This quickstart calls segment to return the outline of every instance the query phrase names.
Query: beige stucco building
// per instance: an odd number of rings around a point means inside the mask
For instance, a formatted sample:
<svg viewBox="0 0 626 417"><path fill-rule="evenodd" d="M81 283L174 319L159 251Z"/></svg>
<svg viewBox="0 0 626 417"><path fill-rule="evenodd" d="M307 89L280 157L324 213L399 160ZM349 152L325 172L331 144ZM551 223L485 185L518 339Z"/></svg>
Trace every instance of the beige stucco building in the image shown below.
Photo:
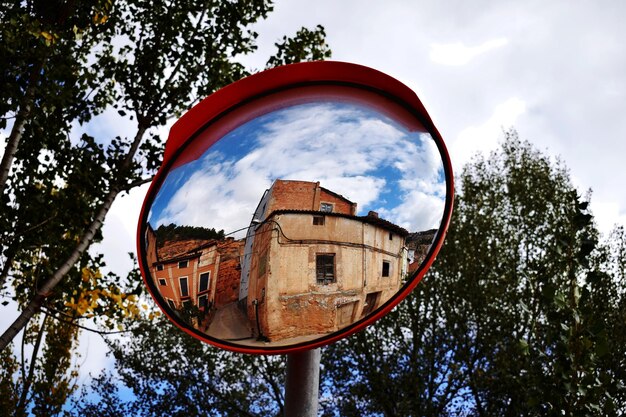
<svg viewBox="0 0 626 417"><path fill-rule="evenodd" d="M366 216L356 216L356 204L314 182L277 180L261 199L248 233L242 268L242 283L239 296L241 306L246 309L250 321L255 324L257 336L263 340L276 341L295 338L310 338L334 332L362 318L380 306L400 289L407 266L407 251L405 245L406 230L380 218L372 211Z"/></svg>

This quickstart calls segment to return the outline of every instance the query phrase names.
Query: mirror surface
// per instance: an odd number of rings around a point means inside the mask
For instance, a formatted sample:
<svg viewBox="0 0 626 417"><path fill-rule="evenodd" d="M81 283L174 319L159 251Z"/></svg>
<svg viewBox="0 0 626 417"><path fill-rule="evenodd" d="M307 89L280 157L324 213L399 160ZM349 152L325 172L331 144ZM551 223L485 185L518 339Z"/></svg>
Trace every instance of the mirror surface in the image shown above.
<svg viewBox="0 0 626 417"><path fill-rule="evenodd" d="M170 162L163 180L148 199L149 207L144 227L146 260L152 294L170 317L201 334L235 346L289 346L325 337L369 316L400 291L423 262L440 227L446 202L446 181L441 154L430 134L409 112L370 105L366 101L316 95L287 105L263 107L210 141L200 134ZM216 132L216 126L208 126L205 132Z"/></svg>

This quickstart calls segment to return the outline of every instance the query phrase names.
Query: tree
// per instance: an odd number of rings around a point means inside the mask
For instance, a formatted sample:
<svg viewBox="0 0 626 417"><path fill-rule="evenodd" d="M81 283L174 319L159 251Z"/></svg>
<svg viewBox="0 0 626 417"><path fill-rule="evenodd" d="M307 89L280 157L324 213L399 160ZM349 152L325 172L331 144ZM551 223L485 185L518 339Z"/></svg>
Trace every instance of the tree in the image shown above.
<svg viewBox="0 0 626 417"><path fill-rule="evenodd" d="M174 326L164 317L153 322L145 321L133 332L132 342L111 342L110 347L116 359L116 368L119 378L109 373L94 380L91 389L85 389L74 405L74 415L81 416L120 415L155 416L169 415L184 416L215 415L232 416L282 416L284 401L282 387L284 383L285 363L284 358L277 356L264 356L242 355L216 349L192 338ZM131 390L134 398L126 401L122 400L117 391L122 385Z"/></svg>
<svg viewBox="0 0 626 417"><path fill-rule="evenodd" d="M619 377L624 371L623 348L610 342L609 333L623 340L624 330L618 317L624 317L624 284L610 269L605 249L596 245L598 236L587 207L571 184L568 173L560 162L553 162L509 130L501 150L488 158L478 157L463 170L453 220L443 248L434 266L415 293L379 324L355 337L329 347L323 382L332 387L332 396L339 399L326 407L327 415L356 415L365 410L372 415L615 415L626 406ZM623 245L622 235L614 237L610 246ZM339 358L345 358L351 366L349 371L343 368Z"/></svg>
<svg viewBox="0 0 626 417"><path fill-rule="evenodd" d="M26 188L8 190L16 196L15 201L8 202L13 214L20 213L3 231L10 245L3 248L6 271L27 269L33 262L24 262L34 253L31 245L24 247L14 228L25 215L21 213L32 202L33 184L49 196L56 194L63 195L52 217L71 212L75 219L57 223L49 218L37 223L29 219L25 223L32 226L58 227L51 234L43 227L38 227L38 236L50 236L55 242L61 236L69 236L67 245L48 245L45 255L46 270L34 288L29 284L23 311L15 322L0 338L0 349L4 349L55 290L58 298L64 297L57 287L68 274L77 272L75 266L79 261L85 263L86 251L94 240L98 240L101 225L114 200L120 193L150 180L144 176L158 165L157 149L161 146L160 139L153 135L146 139L149 129L162 125L170 118L181 113L201 98L248 73L234 58L253 51L256 34L247 28L272 10L269 1L214 2L197 0L188 2L142 1L118 2L106 17L108 31L94 52L100 68L101 82L115 81L115 106L122 117L127 115L137 123L137 131L128 138L114 138L106 150L91 137L84 135L82 145L77 147L69 144L54 156L53 165L66 161L66 171L50 173L43 184L38 182L39 165L35 162L13 182ZM330 54L322 36L313 38L319 43L305 48L313 57L325 57ZM30 155L37 155L38 134L46 136L48 132L34 131L25 148ZM83 209L77 216L71 201L83 202ZM76 225L76 233L58 233L58 228L67 228ZM310 40L298 34L289 45ZM114 40L126 42L119 51L115 51ZM40 120L30 118L29 122L35 127ZM318 28L316 32L323 34L323 28ZM75 151L69 158L67 150ZM54 185L60 182L64 185L60 188ZM38 258L34 263L42 264Z"/></svg>
<svg viewBox="0 0 626 417"><path fill-rule="evenodd" d="M477 156L460 175L461 190L447 239L435 265L413 293L386 317L364 331L326 347L322 353L321 402L323 416L604 415L622 415L626 409L626 393L622 382L626 370L625 285L626 235L623 228L617 228L607 241L600 243L587 204L575 190L562 163L549 159L509 130L501 149L486 158ZM157 412L179 412L197 415L208 411L192 408L200 400L212 405L209 411L226 415L251 413L276 414L282 403L283 366L265 368L267 358L236 355L207 348L163 322L159 331L149 327L132 337L133 342L113 347L121 380L138 398L125 404L115 392L120 380L102 378L93 384L111 410L139 410L138 415L152 415ZM215 372L199 377L191 362L191 358L203 358ZM96 403L83 396L76 408L80 413L97 411ZM219 403L227 391L203 389L231 384L233 404ZM263 398L266 409L248 402ZM146 387L165 387L156 393ZM246 389L262 390L245 396ZM175 407L165 401L176 397Z"/></svg>
<svg viewBox="0 0 626 417"><path fill-rule="evenodd" d="M67 352L55 354L55 359L73 352L75 337L71 332L57 332L52 320L73 328L85 317L100 317L109 328L124 317L138 315L137 295L142 285L110 274L99 273L106 266L102 256L87 252L91 244L101 239L100 228L112 203L120 194L148 181L157 167L163 142L153 131L213 91L249 73L236 59L255 50L255 34L249 27L272 11L271 1L243 0L228 2L194 0L182 2L135 0L114 2L110 0L95 1L50 1L0 2L0 50L7 59L2 71L2 126L14 119L3 157L0 214L0 285L22 309L20 317L0 338L0 350L10 358L7 347L20 331L32 325L25 343L40 344L41 361L35 356L27 364L23 355L17 369L10 366L2 376L3 391L32 405L47 388L37 382L54 357L45 353L53 347L52 333L65 336L58 344ZM136 122L136 130L121 138L93 137L84 123L107 109ZM301 43L307 53L292 60L329 57L322 27L302 33L319 34L313 44L299 33L288 43ZM281 59L291 59L291 55L278 46ZM71 368L56 367L61 376ZM81 131L78 141L71 129ZM22 368L22 379L13 376ZM44 409L54 415L59 409Z"/></svg>

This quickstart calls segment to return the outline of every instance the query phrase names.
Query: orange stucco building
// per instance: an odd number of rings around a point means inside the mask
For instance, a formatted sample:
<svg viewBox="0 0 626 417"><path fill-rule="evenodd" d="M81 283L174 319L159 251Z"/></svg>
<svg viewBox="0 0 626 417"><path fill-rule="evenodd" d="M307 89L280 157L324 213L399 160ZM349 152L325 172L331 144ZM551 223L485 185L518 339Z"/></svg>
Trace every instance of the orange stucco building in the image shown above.
<svg viewBox="0 0 626 417"><path fill-rule="evenodd" d="M194 239L180 240L158 243L154 232L149 226L146 237L147 247L147 257L150 267L150 276L163 299L175 314L187 314L195 328L206 330L211 322L213 311L223 305L237 301L244 241L231 238L220 240L198 240Z"/></svg>

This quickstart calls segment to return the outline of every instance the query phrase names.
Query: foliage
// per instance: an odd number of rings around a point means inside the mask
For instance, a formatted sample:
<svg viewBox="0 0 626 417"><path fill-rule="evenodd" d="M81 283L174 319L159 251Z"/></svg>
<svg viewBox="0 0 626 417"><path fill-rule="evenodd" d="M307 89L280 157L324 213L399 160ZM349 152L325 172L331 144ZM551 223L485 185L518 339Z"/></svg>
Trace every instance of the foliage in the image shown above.
<svg viewBox="0 0 626 417"><path fill-rule="evenodd" d="M308 58L315 60L322 60L331 57L331 51L325 43L326 34L324 29L320 24L314 30L310 30L304 27L299 30L294 38L283 37L281 42L276 43L277 53L268 60L266 68L269 68L280 65L284 65L302 61Z"/></svg>
<svg viewBox="0 0 626 417"><path fill-rule="evenodd" d="M100 416L104 410L115 410L112 415L160 416L164 415L185 416L208 415L239 416L282 416L283 410L284 358L277 357L241 355L215 349L189 336L175 327L164 317L152 322L144 321L133 333L132 344L125 341L109 343L116 360L116 369L120 379L111 374L105 375L93 381L92 389L85 389L75 405L73 413L78 416ZM121 386L132 391L132 399L124 402L117 393ZM94 393L99 398L94 401Z"/></svg>
<svg viewBox="0 0 626 417"><path fill-rule="evenodd" d="M435 265L413 295L380 323L363 333L328 348L323 381L332 399L325 404L326 415L608 415L619 415L626 406L620 375L624 372L623 350L624 282L608 271L613 265L606 255L607 249L597 245L597 235L586 202L582 202L569 180L569 175L559 162L553 162L509 131L501 150L488 158L478 157L460 175L461 190L446 241ZM609 246L624 245L621 235L613 237ZM616 335L617 343L613 343L607 335Z"/></svg>
<svg viewBox="0 0 626 417"><path fill-rule="evenodd" d="M192 226L178 226L174 224L162 225L155 230L158 244L162 247L165 242L177 241L195 239L202 239L209 240L214 239L219 240L224 238L224 230L217 231L213 228L208 228Z"/></svg>
<svg viewBox="0 0 626 417"><path fill-rule="evenodd" d="M321 404L323 416L560 415L622 415L626 410L626 390L623 384L626 368L626 309L624 275L626 268L626 232L621 227L600 244L587 201L583 201L572 185L567 171L560 162L551 160L509 131L501 149L487 158L478 156L460 174L462 188L447 239L435 265L415 291L386 317L364 331L325 348L322 357ZM132 410L142 416L168 412L196 416L206 412L226 415L277 414L282 405L283 364L268 368L267 357L239 356L212 350L162 322L159 331L149 323L126 344L114 344L120 381L111 376L94 381L93 387L110 409ZM97 411L86 390L76 408L81 413ZM136 399L124 403L114 391L123 386L129 387ZM199 402L211 405L205 409L196 408ZM231 386L226 392L217 388ZM226 395L232 402L222 402Z"/></svg>
<svg viewBox="0 0 626 417"><path fill-rule="evenodd" d="M37 382L47 367L55 367L58 376L71 377L69 363L54 362L72 355L76 334L57 327L57 323L46 323L39 313L42 309L65 327L75 328L79 320L92 317L109 328L141 313L137 296L141 289L133 280L99 272L106 267L103 257L87 251L91 244L102 239L101 227L116 196L148 181L158 166L163 144L153 129L180 114L208 94L248 73L237 58L255 50L256 33L249 28L273 9L270 1L260 0L167 2L162 0L28 1L18 2L0 1L0 52L6 64L0 71L0 127L11 129L0 166L0 274L0 290L23 310L17 320L0 338L0 349L7 358L0 391L23 405L53 415L73 389L70 383L61 390L62 380L46 374L51 383L55 382L54 394L44 394L49 387ZM115 137L97 136L87 123L100 113L113 111L137 124L127 135ZM26 344L42 344L30 361L23 357L18 362L6 351L20 330L27 327ZM319 45L302 45L311 55L300 55L292 60L312 59L318 50L328 50L323 37L314 38ZM277 53L287 59L293 58L280 47ZM306 43L310 40L295 38L294 42ZM49 355L55 345L60 350Z"/></svg>

